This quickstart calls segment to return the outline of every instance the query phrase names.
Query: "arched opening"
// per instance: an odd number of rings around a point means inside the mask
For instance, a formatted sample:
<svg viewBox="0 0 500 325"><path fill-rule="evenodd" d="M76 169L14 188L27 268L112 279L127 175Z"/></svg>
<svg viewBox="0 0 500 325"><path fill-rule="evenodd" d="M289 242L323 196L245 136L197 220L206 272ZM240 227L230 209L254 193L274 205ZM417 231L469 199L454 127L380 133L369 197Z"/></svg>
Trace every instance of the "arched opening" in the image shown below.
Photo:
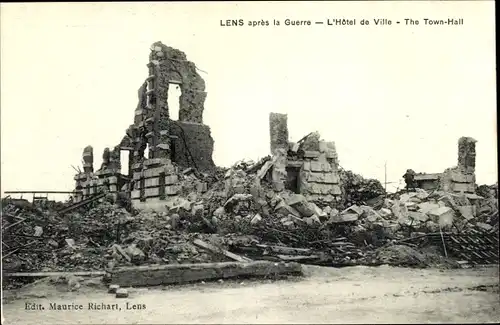
<svg viewBox="0 0 500 325"><path fill-rule="evenodd" d="M148 142L146 145L145 153L144 151L144 157L147 159L151 158L150 157L150 147Z"/></svg>

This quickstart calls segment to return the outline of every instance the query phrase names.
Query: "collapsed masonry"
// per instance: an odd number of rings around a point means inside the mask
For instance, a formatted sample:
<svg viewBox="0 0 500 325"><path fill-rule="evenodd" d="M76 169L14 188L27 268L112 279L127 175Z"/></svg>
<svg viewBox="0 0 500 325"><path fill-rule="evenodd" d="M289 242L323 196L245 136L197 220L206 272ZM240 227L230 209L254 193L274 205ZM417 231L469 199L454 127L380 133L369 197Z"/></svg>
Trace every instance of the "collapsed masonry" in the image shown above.
<svg viewBox="0 0 500 325"><path fill-rule="evenodd" d="M305 196L308 201L315 203L319 206L336 205L342 201L342 194L339 173L338 159L334 142L328 142L321 140L317 132L312 133L295 143L288 141L287 114L270 113L270 144L274 162L273 166L268 174L275 191L286 189Z"/></svg>
<svg viewBox="0 0 500 325"><path fill-rule="evenodd" d="M146 206L151 207L157 204L164 207L163 200L179 194L180 188L174 165L182 167L191 167L201 172L210 172L216 169L212 157L214 143L209 127L203 124L204 102L206 98L205 83L198 73L195 64L187 60L185 53L165 45L160 42L152 44L148 66L149 74L138 92L139 102L135 111L134 123L129 126L121 142L111 150L105 148L102 167L94 173L93 162L93 150L91 146L85 148L83 154L84 171L75 176L77 194L74 200L79 201L104 189L116 195L118 191L129 191L133 207L140 208ZM170 118L168 103L168 89L174 86L180 87L181 93L179 100L179 120L175 121ZM129 169L124 175L121 170L120 154L123 150L129 153Z"/></svg>
<svg viewBox="0 0 500 325"><path fill-rule="evenodd" d="M467 193L474 194L476 182L475 177L475 160L476 156L475 145L477 141L475 139L468 137L461 137L458 142L458 165L454 167L446 169L443 173L438 173L430 174L422 173L415 176L416 187L428 190L441 190L446 192L463 193Z"/></svg>

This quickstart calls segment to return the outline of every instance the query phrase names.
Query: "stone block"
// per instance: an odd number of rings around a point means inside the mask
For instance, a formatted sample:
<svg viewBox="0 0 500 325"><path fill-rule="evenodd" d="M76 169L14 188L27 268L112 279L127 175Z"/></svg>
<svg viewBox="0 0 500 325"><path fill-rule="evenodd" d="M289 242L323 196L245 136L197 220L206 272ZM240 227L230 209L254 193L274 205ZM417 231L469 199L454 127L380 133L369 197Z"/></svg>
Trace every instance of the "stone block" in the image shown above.
<svg viewBox="0 0 500 325"><path fill-rule="evenodd" d="M453 183L452 188L454 192L467 192L472 193L475 191L474 184L472 183Z"/></svg>
<svg viewBox="0 0 500 325"><path fill-rule="evenodd" d="M339 185L333 185L330 192L332 195L336 195L337 196L342 194L341 189Z"/></svg>
<svg viewBox="0 0 500 325"><path fill-rule="evenodd" d="M453 182L462 183L472 183L476 180L474 180L474 175L470 174L464 174L457 170L454 170L450 173L451 179Z"/></svg>
<svg viewBox="0 0 500 325"><path fill-rule="evenodd" d="M181 192L181 187L178 185L170 185L165 187L165 194L170 196L179 194L180 190Z"/></svg>
<svg viewBox="0 0 500 325"><path fill-rule="evenodd" d="M457 207L464 219L469 220L474 219L476 212L475 206L469 205L467 206L459 206Z"/></svg>
<svg viewBox="0 0 500 325"><path fill-rule="evenodd" d="M450 208L448 207L440 207L438 208L433 210L428 213L428 214L432 221L438 223L442 226L452 225L454 215L454 211Z"/></svg>
<svg viewBox="0 0 500 325"><path fill-rule="evenodd" d="M194 205L193 206L191 212L192 215L196 217L202 217L204 213L204 208L203 204L196 204Z"/></svg>
<svg viewBox="0 0 500 325"><path fill-rule="evenodd" d="M429 216L428 215L421 212L415 211L409 211L409 218L420 221L421 222L425 222L429 220Z"/></svg>
<svg viewBox="0 0 500 325"><path fill-rule="evenodd" d="M257 214L251 219L250 224L255 225L261 222L262 221L262 217L258 214Z"/></svg>
<svg viewBox="0 0 500 325"><path fill-rule="evenodd" d="M121 287L120 286L115 284L110 284L112 285L109 285L108 289L108 293L111 293L116 294L117 290Z"/></svg>
<svg viewBox="0 0 500 325"><path fill-rule="evenodd" d="M427 213L440 207L439 204L427 202L422 203L418 204L419 210L421 212L427 214Z"/></svg>
<svg viewBox="0 0 500 325"><path fill-rule="evenodd" d="M152 188L145 188L144 193L146 198L150 197L154 197L159 196L159 189L158 187L154 187Z"/></svg>
<svg viewBox="0 0 500 325"><path fill-rule="evenodd" d="M314 208L305 198L305 197L301 195L295 194L290 197L286 202L288 205L299 212L301 216L306 217L312 216L315 213Z"/></svg>
<svg viewBox="0 0 500 325"><path fill-rule="evenodd" d="M145 188L154 187L158 187L160 185L159 178L160 177L156 177L152 178L149 178L144 180L144 184Z"/></svg>
<svg viewBox="0 0 500 325"><path fill-rule="evenodd" d="M304 171L310 171L311 169L311 162L307 161L303 163L303 167L302 167Z"/></svg>
<svg viewBox="0 0 500 325"><path fill-rule="evenodd" d="M359 216L361 216L364 212L362 208L356 205L352 205L354 206L349 207L341 212L341 215L346 214L353 214L353 213Z"/></svg>
<svg viewBox="0 0 500 325"><path fill-rule="evenodd" d="M316 172L331 172L332 170L332 169L329 163L325 162L323 162L311 161L311 171Z"/></svg>
<svg viewBox="0 0 500 325"><path fill-rule="evenodd" d="M340 181L339 176L335 173L325 173L324 176L324 182L330 184L338 184Z"/></svg>
<svg viewBox="0 0 500 325"><path fill-rule="evenodd" d="M196 189L198 193L203 193L207 192L208 188L208 184L205 182L197 182L196 185Z"/></svg>
<svg viewBox="0 0 500 325"><path fill-rule="evenodd" d="M118 290L117 288L116 294L116 298L128 298L129 295L127 290L123 288L119 288Z"/></svg>
<svg viewBox="0 0 500 325"><path fill-rule="evenodd" d="M320 152L318 151L304 151L304 154L303 154L305 158L313 158L311 159L318 158L320 156Z"/></svg>
<svg viewBox="0 0 500 325"><path fill-rule="evenodd" d="M170 162L168 159L164 158L151 158L153 159L148 159L143 162L143 165L147 168L149 169L151 167L158 167L169 164Z"/></svg>
<svg viewBox="0 0 500 325"><path fill-rule="evenodd" d="M301 214L295 209L288 205L283 201L280 201L276 206L274 210L275 210L275 212L279 213L284 216L293 215L297 217L301 217Z"/></svg>
<svg viewBox="0 0 500 325"><path fill-rule="evenodd" d="M165 177L165 184L168 185L173 185L178 183L179 181L179 179L177 175L170 175Z"/></svg>
<svg viewBox="0 0 500 325"><path fill-rule="evenodd" d="M316 215L312 215L312 216L304 218L303 220L305 221L307 225L312 226L312 225L321 224L321 222L318 216Z"/></svg>
<svg viewBox="0 0 500 325"><path fill-rule="evenodd" d="M318 172L312 172L307 174L307 181L310 182L315 182L320 183L324 182L324 173Z"/></svg>
<svg viewBox="0 0 500 325"><path fill-rule="evenodd" d="M334 223L349 223L357 221L359 219L359 215L355 213L347 213L345 214L340 214L332 218L331 217L331 222Z"/></svg>

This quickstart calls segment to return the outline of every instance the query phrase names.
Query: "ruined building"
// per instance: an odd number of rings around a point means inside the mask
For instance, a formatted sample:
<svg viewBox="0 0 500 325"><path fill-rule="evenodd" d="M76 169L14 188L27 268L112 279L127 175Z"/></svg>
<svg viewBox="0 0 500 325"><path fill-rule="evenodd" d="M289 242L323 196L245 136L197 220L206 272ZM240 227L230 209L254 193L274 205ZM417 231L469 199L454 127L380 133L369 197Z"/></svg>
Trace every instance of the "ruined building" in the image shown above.
<svg viewBox="0 0 500 325"><path fill-rule="evenodd" d="M92 147L86 147L83 153L84 171L75 176L76 183L77 201L95 193L105 187L112 193L125 189L130 192L133 206L140 208L146 204L150 207L161 203L168 197L177 195L180 190L173 162L182 167L193 167L202 172L212 172L215 167L212 156L214 142L209 127L203 124L204 102L206 98L205 83L198 73L195 64L187 60L185 53L165 45L160 42L152 44L148 65L148 76L138 91L138 104L135 110L133 123L127 129L123 138L114 148L105 150L103 154L103 165L94 173ZM179 101L178 121L171 120L167 101L169 87L178 86L181 90ZM129 151L129 170L121 171L120 151Z"/></svg>
<svg viewBox="0 0 500 325"><path fill-rule="evenodd" d="M446 169L443 173L426 174L422 173L415 176L415 180L417 187L427 190L442 190L448 192L475 194L476 179L475 181L475 159L476 155L475 148L476 140L469 137L461 137L458 142L458 165L454 167Z"/></svg>
<svg viewBox="0 0 500 325"><path fill-rule="evenodd" d="M339 173L338 159L334 142L321 141L319 134L314 132L295 143L288 141L287 114L270 113L270 145L274 163L268 174L275 190L279 191L285 188L304 195L308 201L317 203L319 206L330 205L336 206L342 199L342 194Z"/></svg>

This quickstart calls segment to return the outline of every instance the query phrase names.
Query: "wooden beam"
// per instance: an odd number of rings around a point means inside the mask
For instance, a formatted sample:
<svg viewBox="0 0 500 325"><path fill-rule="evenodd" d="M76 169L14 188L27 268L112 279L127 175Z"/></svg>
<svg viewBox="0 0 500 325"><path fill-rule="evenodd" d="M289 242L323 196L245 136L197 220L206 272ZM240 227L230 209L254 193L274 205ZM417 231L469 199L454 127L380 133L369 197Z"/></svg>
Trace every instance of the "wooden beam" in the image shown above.
<svg viewBox="0 0 500 325"><path fill-rule="evenodd" d="M3 193L10 194L72 194L76 192L74 191L6 191Z"/></svg>
<svg viewBox="0 0 500 325"><path fill-rule="evenodd" d="M205 242L198 239L193 240L193 244L199 247L209 250L214 253L219 254L221 254L236 261L245 263L246 262L251 262L252 260L248 258L232 253L228 251Z"/></svg>
<svg viewBox="0 0 500 325"><path fill-rule="evenodd" d="M124 267L111 270L110 272L111 283L119 285L123 287L130 286L134 287L189 283L199 281L211 281L220 279L261 277L268 278L273 278L286 275L303 275L303 270L301 264L297 263L282 263L263 261L256 261L249 263L232 262L214 263L186 264L177 264L150 266Z"/></svg>
<svg viewBox="0 0 500 325"><path fill-rule="evenodd" d="M104 271L83 271L81 272L21 272L7 273L3 275L6 277L42 277L63 276L102 276L106 274L106 272Z"/></svg>

